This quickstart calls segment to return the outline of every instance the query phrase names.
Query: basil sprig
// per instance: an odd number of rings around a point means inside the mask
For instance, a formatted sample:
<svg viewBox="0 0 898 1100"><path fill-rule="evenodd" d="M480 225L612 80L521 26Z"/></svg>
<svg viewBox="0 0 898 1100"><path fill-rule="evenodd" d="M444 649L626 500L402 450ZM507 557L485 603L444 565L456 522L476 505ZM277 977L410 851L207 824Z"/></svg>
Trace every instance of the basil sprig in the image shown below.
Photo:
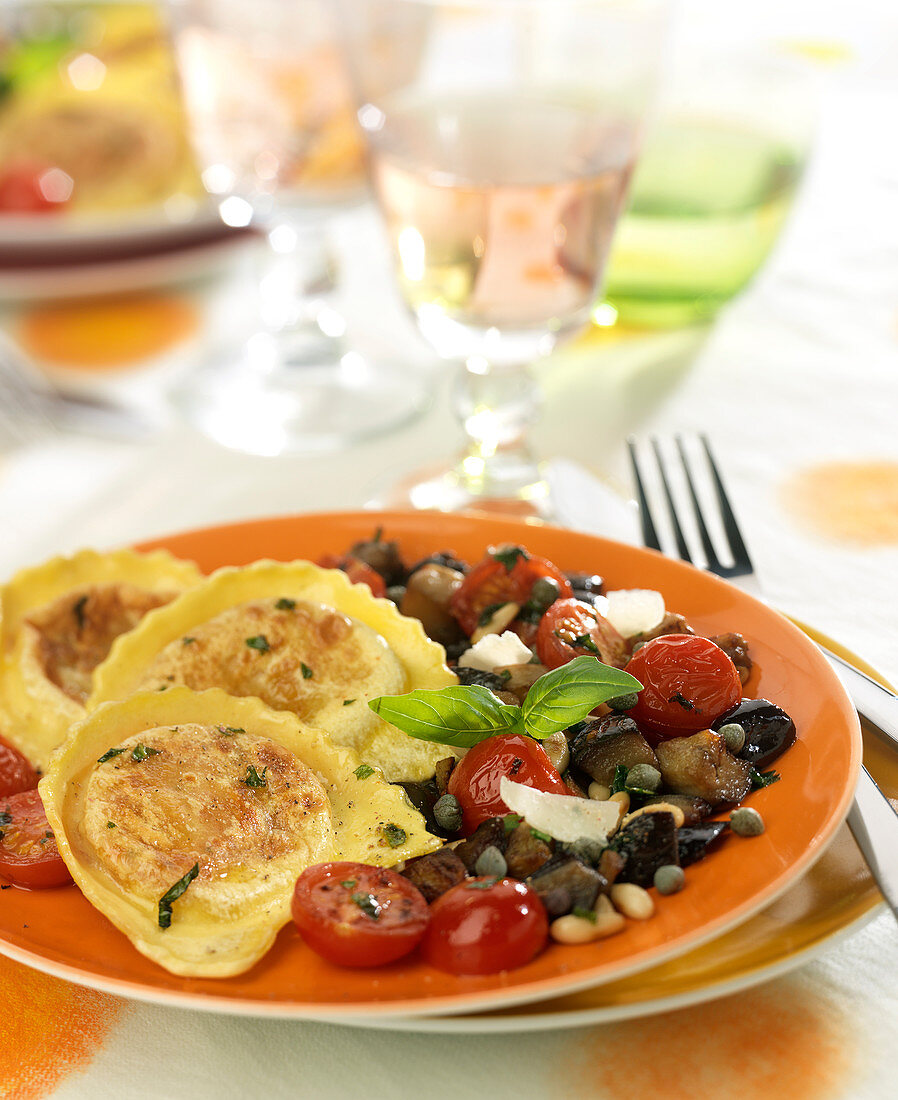
<svg viewBox="0 0 898 1100"><path fill-rule="evenodd" d="M488 689L478 685L456 686L433 690L417 689L404 695L379 697L369 702L371 709L388 722L415 738L466 749L496 734L521 733L541 740L582 720L598 705L617 696L641 690L641 683L627 672L603 664L592 656L584 655L538 678L531 687L522 706L504 704Z"/></svg>

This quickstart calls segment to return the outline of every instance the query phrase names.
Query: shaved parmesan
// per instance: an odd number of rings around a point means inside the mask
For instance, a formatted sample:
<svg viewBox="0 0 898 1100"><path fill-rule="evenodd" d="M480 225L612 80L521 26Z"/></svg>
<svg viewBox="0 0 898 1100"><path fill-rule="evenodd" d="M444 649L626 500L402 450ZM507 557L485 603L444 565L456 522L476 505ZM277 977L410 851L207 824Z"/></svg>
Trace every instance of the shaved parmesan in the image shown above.
<svg viewBox="0 0 898 1100"><path fill-rule="evenodd" d="M650 631L660 624L665 614L665 604L661 593L654 590L636 589L613 590L607 594L607 605L604 615L625 638Z"/></svg>
<svg viewBox="0 0 898 1100"><path fill-rule="evenodd" d="M490 634L485 636L463 654L458 661L459 666L472 668L491 673L497 667L530 662L532 655L531 651L514 632L506 631L500 635Z"/></svg>
<svg viewBox="0 0 898 1100"><path fill-rule="evenodd" d="M500 784L500 796L512 812L521 815L530 826L560 841L571 842L583 838L605 843L610 832L618 823L620 812L619 803L610 801L601 801L544 792L502 777Z"/></svg>

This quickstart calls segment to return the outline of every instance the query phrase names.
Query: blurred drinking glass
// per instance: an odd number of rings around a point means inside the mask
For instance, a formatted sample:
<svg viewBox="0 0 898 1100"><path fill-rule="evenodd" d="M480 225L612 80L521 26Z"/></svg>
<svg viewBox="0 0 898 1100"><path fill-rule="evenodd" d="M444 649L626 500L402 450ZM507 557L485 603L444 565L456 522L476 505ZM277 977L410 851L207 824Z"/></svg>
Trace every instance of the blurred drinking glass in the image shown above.
<svg viewBox="0 0 898 1100"><path fill-rule="evenodd" d="M454 404L468 437L468 450L457 466L411 487L407 498L413 506L452 509L487 503L547 514L546 487L526 437L540 405L531 363L587 324L639 145L643 117L656 74L665 19L660 0L340 0L341 28L359 101L359 119L368 140L374 187L393 247L401 291L423 335L442 357L461 363ZM397 37L427 35L414 72L392 68L390 55L371 51L367 44L387 25Z"/></svg>
<svg viewBox="0 0 898 1100"><path fill-rule="evenodd" d="M335 273L325 234L329 217L365 196L365 158L342 56L335 42L329 0L171 0L174 36L184 96L205 188L220 199L221 214L228 224L260 224L268 233L276 264L262 286L262 304L267 330L254 336L235 359L223 354L200 370L178 394L183 409L196 426L226 445L261 454L324 450L396 427L423 408L423 380L394 363L374 362L345 342L346 321L334 307ZM403 60L386 40L379 48L402 69Z"/></svg>

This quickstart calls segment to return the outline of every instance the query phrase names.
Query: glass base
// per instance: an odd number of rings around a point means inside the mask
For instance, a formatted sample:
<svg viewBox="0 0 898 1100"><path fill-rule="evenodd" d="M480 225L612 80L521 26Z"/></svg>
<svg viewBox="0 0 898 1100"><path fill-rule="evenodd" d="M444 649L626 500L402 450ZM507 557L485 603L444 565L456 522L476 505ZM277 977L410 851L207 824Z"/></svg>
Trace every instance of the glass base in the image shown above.
<svg viewBox="0 0 898 1100"><path fill-rule="evenodd" d="M290 362L279 361L277 342L258 335L235 357L215 356L188 378L170 398L181 416L196 429L227 448L262 456L327 452L392 431L420 416L430 403L426 374L403 365L371 359L354 350L335 355L326 341Z"/></svg>

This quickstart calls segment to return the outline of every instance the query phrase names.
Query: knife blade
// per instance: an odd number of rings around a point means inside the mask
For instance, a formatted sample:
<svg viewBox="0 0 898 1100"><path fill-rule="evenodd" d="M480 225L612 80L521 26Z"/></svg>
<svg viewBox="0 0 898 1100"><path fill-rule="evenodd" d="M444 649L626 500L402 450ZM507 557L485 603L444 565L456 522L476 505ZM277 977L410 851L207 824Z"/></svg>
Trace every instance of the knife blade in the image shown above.
<svg viewBox="0 0 898 1100"><path fill-rule="evenodd" d="M898 746L898 695L886 688L841 657L818 643L818 647L826 658L843 684L859 714L870 721L887 738Z"/></svg>
<svg viewBox="0 0 898 1100"><path fill-rule="evenodd" d="M898 815L863 765L854 801L847 818L848 825L887 903L898 919Z"/></svg>

